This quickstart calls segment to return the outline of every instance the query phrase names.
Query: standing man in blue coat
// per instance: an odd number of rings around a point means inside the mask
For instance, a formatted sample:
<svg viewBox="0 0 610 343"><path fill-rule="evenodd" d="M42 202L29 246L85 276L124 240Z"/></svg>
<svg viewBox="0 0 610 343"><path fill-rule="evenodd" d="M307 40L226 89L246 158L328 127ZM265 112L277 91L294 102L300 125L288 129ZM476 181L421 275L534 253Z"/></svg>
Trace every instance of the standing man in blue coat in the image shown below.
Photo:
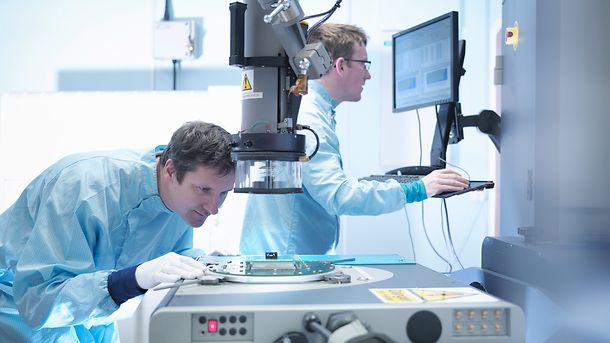
<svg viewBox="0 0 610 343"><path fill-rule="evenodd" d="M332 67L322 78L308 82L309 93L302 97L298 119L299 123L307 125L317 133L320 140L318 153L308 162L302 164L303 193L275 195L249 194L239 251L243 254L262 254L266 252L277 252L281 254L326 254L333 251L339 241L339 215L376 215L400 210L409 202L421 201L442 192L462 190L468 186L468 181L454 171L446 169L436 170L416 182L401 184L393 180L385 182L367 181L347 177L343 169L338 137L336 131L335 108L344 101L359 102L365 82L372 77L369 72L370 63L366 50L367 34L357 26L331 23L322 25L308 35L308 43L322 42L331 55ZM309 133L306 141L308 151L314 151L315 140Z"/></svg>
<svg viewBox="0 0 610 343"><path fill-rule="evenodd" d="M230 133L213 124L196 121L186 123L174 132L168 145L163 150L153 149L145 151L126 150L76 154L64 158L52 165L30 183L15 203L0 215L0 342L115 342L118 337L111 316L122 303L161 283L196 278L204 274L205 266L193 258L204 253L192 247L193 227L202 226L207 217L216 213L234 184L235 175L234 164L230 156Z"/></svg>

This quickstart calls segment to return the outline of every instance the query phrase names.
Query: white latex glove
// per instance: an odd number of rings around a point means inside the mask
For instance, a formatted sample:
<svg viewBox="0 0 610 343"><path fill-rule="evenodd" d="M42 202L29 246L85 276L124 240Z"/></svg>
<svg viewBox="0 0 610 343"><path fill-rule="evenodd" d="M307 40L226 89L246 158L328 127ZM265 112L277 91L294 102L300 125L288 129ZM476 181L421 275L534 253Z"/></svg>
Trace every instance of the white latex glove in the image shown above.
<svg viewBox="0 0 610 343"><path fill-rule="evenodd" d="M239 254L240 253L235 253L230 251L226 249L217 249L212 252L206 255L209 256L238 256Z"/></svg>
<svg viewBox="0 0 610 343"><path fill-rule="evenodd" d="M181 279L194 279L203 276L207 266L189 257L184 256L171 252L162 256L147 262L143 263L136 268L135 275L136 281L141 288L146 289L152 288L164 282L175 282Z"/></svg>

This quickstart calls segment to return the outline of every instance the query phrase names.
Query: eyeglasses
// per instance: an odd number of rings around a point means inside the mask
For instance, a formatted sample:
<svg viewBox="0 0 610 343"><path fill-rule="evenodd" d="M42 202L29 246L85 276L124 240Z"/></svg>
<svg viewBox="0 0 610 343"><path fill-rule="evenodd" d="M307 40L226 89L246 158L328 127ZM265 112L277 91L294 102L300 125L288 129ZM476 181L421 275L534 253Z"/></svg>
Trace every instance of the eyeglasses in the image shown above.
<svg viewBox="0 0 610 343"><path fill-rule="evenodd" d="M369 71L372 62L368 60L351 59L345 58L343 59L346 61L358 62L362 63L363 67L366 71Z"/></svg>

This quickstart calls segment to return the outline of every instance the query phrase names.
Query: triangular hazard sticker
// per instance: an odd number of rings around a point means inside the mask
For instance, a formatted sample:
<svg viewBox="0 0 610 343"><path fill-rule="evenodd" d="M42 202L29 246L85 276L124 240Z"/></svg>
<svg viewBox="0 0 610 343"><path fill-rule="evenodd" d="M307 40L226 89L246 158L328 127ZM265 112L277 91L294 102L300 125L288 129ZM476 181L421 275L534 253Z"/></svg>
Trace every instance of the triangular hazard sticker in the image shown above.
<svg viewBox="0 0 610 343"><path fill-rule="evenodd" d="M244 75L242 85L242 91L252 91L252 86L248 78L247 74L242 74Z"/></svg>
<svg viewBox="0 0 610 343"><path fill-rule="evenodd" d="M430 301L446 300L449 299L464 297L473 295L473 293L471 292L456 291L452 291L448 289L411 289L411 291L418 295L423 299Z"/></svg>

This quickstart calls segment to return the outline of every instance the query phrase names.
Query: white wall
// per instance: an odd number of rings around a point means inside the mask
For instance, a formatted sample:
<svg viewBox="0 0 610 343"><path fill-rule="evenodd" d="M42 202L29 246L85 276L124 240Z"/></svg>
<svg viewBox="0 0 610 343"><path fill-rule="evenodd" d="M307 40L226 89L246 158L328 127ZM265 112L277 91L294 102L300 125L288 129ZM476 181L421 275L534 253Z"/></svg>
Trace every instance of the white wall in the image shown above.
<svg viewBox="0 0 610 343"><path fill-rule="evenodd" d="M123 77L115 89L159 90L171 89L171 80L167 79L172 66L171 61L157 61L152 58L152 24L163 17L164 0L132 0L128 1L114 0L57 0L52 2L41 0L2 0L0 4L0 44L2 50L0 57L0 92L46 92L59 90L68 73L89 73L103 76L109 74L117 78ZM182 62L182 71L203 71L218 78L212 71L219 68L226 72L234 70L235 85L239 84L238 70L227 65L229 50L229 13L227 0L202 1L192 0L174 0L174 17L202 17L204 26L203 55L199 60ZM202 76L190 89L199 89L209 81ZM92 89L86 84L82 84L83 89ZM189 75L182 73L182 80Z"/></svg>

